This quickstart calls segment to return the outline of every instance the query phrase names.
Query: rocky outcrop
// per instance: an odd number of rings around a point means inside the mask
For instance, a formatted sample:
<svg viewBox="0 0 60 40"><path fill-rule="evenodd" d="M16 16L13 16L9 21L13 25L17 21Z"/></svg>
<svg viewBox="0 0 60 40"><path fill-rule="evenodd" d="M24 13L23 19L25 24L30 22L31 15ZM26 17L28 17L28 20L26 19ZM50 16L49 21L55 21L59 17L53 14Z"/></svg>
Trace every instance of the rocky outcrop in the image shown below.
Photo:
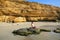
<svg viewBox="0 0 60 40"><path fill-rule="evenodd" d="M8 16L2 15L4 16L0 16L0 22L14 22L14 19L17 17L12 16Z"/></svg>
<svg viewBox="0 0 60 40"><path fill-rule="evenodd" d="M21 22L26 22L26 18L24 17L20 17L8 16L2 15L4 16L0 16L0 22L5 22L9 23L10 22L14 23Z"/></svg>
<svg viewBox="0 0 60 40"><path fill-rule="evenodd" d="M14 20L15 23L20 22L26 22L26 18L24 17L16 17Z"/></svg>
<svg viewBox="0 0 60 40"><path fill-rule="evenodd" d="M28 1L24 1L24 0L0 0L0 21L3 21L4 20L4 22L7 22L7 20L10 20L11 21L12 19L10 19L10 16L13 16L11 18L14 18L13 21L21 20L17 22L21 22L21 21L34 21L35 20L35 21L38 21L38 20L57 20L57 19L60 19L60 8L59 7L51 6L52 5L40 4L40 3L36 3L36 2L28 2ZM1 16L3 16L4 19L1 19L2 17ZM5 18L4 15L8 18ZM5 21L5 19L8 19ZM19 19L22 19L22 20ZM23 17L25 17L23 18ZM8 16L8 17L7 16ZM20 17L21 17L21 18ZM15 19L16 18L16 19Z"/></svg>

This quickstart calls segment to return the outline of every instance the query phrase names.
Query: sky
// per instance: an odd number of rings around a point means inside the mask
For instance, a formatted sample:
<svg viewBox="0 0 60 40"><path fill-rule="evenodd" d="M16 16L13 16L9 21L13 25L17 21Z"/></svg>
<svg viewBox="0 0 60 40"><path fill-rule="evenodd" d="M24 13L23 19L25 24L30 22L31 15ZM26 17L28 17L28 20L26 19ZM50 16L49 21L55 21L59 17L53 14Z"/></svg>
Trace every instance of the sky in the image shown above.
<svg viewBox="0 0 60 40"><path fill-rule="evenodd" d="M31 2L36 2L44 4L47 4L60 7L60 0L27 0Z"/></svg>

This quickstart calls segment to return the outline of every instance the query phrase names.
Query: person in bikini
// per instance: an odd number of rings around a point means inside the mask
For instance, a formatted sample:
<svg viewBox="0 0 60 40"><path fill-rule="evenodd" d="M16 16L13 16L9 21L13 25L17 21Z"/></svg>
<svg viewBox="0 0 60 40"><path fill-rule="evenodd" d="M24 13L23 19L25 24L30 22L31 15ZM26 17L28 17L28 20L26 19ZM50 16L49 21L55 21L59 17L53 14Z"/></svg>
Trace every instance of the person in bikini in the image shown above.
<svg viewBox="0 0 60 40"><path fill-rule="evenodd" d="M34 28L32 29L36 28L33 22L31 22L31 28Z"/></svg>

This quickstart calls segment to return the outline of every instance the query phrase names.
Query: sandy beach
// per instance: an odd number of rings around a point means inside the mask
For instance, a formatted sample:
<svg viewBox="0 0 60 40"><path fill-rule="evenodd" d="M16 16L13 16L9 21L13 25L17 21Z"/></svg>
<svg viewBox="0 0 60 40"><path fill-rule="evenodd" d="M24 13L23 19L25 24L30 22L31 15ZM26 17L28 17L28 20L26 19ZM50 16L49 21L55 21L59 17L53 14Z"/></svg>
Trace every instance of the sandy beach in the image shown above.
<svg viewBox="0 0 60 40"><path fill-rule="evenodd" d="M16 35L16 36L12 34L12 31L15 30L22 28L31 27L31 22L22 22L20 23L0 23L0 40L60 40L60 34L59 33L49 32L43 32L37 35L32 35L26 36L28 37L22 36ZM60 23L58 22L34 22L35 26L38 26L36 27L41 28L53 30L59 27L60 29Z"/></svg>

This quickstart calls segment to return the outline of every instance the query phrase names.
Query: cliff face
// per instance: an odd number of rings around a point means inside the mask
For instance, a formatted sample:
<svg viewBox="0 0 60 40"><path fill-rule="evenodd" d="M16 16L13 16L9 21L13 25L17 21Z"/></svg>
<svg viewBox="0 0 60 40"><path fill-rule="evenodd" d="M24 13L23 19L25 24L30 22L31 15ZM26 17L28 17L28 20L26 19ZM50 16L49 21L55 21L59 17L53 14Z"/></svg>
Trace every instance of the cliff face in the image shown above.
<svg viewBox="0 0 60 40"><path fill-rule="evenodd" d="M2 17L1 16L7 16L8 18L6 20L7 20L9 19L15 22L16 20L15 19L19 20L17 18L19 17L22 17L23 19L20 20L20 21L24 19L24 21L27 21L28 20L29 21L30 20L30 21L33 21L36 20L37 22L38 20L44 20L47 19L47 20L55 20L59 18L60 19L59 16L60 16L60 8L59 7L51 6L52 5L40 4L35 2L28 2L23 0L21 1L21 0L19 0L17 1L17 0L0 0L0 19L2 21ZM11 18L10 16L12 16L13 20ZM3 17L4 18L3 20L5 19L5 17ZM48 19L48 18L50 18ZM23 17L22 16L23 16ZM13 17L14 17L14 18ZM20 19L20 18L19 18ZM25 19L24 18L25 18ZM6 21L5 22L6 22Z"/></svg>

